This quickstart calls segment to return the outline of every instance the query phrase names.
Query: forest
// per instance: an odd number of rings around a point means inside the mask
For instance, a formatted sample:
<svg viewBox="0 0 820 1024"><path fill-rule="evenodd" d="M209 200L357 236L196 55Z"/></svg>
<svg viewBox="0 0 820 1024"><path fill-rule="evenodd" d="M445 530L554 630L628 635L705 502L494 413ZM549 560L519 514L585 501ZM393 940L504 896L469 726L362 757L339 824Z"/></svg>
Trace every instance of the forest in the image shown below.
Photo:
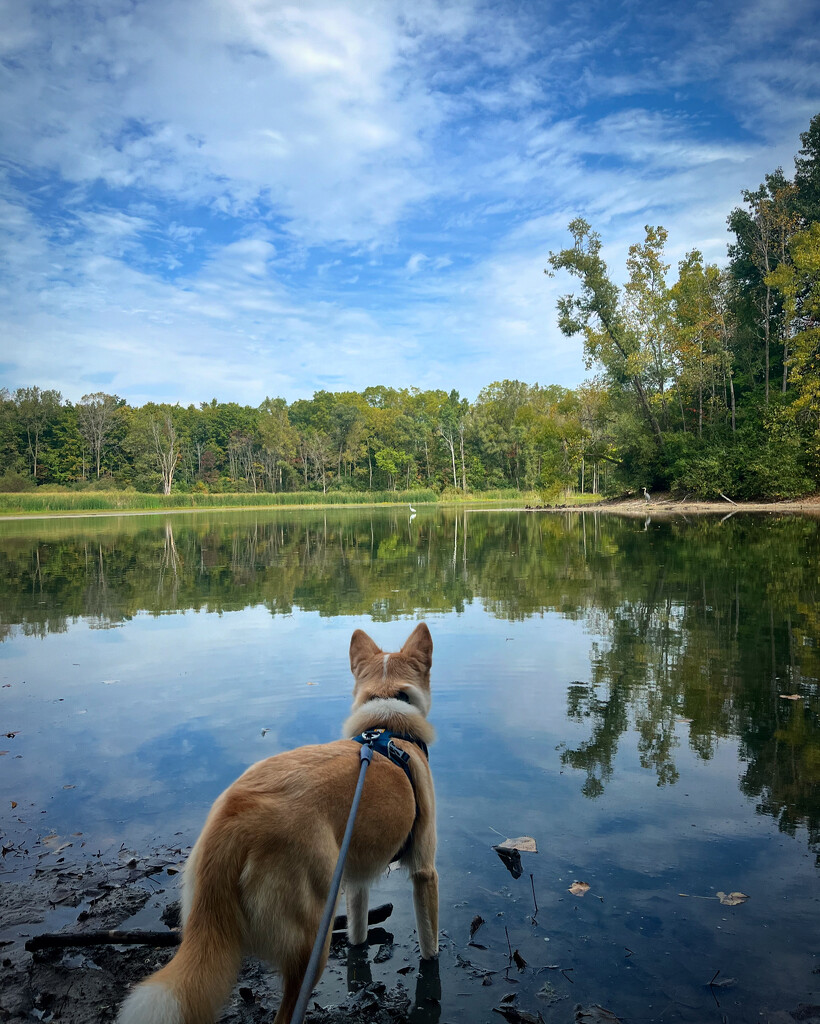
<svg viewBox="0 0 820 1024"><path fill-rule="evenodd" d="M146 493L363 492L426 489L439 494L473 494L508 488L537 492L546 502L571 492L618 495L644 487L697 497L784 498L816 492L820 483L820 112L801 135L792 178L776 167L755 190L745 190L727 219L730 240L725 267L707 263L698 249L687 253L672 275L665 254L668 232L661 226L646 226L644 238L630 246L620 287L601 255L602 237L581 217L570 222L567 248L548 254L546 270L572 289L558 301L558 325L565 336L582 338L589 379L575 389L505 380L489 383L472 403L456 391L374 386L359 392L316 392L311 399L266 398L258 408L214 400L188 406L149 403L136 408L117 396L99 392L70 403L57 391L33 386L0 391L0 491L128 489Z"/></svg>

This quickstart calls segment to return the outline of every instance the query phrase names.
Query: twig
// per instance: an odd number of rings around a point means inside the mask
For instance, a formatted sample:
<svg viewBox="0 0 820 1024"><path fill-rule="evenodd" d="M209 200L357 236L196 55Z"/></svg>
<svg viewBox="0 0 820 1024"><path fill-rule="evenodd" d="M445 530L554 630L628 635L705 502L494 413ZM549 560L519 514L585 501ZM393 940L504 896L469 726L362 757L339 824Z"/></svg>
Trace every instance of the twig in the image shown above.
<svg viewBox="0 0 820 1024"><path fill-rule="evenodd" d="M181 928L158 930L121 930L115 929L104 931L42 933L26 941L25 949L31 953L42 949L90 946L113 944L120 945L148 945L156 947L168 947L178 945L181 940ZM394 905L387 903L371 909L368 914L368 925L378 924L391 916ZM333 924L333 931L341 931L347 927L347 915L341 914L335 917Z"/></svg>
<svg viewBox="0 0 820 1024"><path fill-rule="evenodd" d="M537 916L538 910L538 906L534 886L534 878L532 873L530 873L532 892L534 904L534 913L533 917Z"/></svg>
<svg viewBox="0 0 820 1024"><path fill-rule="evenodd" d="M509 959L511 965L513 959L511 946L507 927L505 925L505 933L508 943Z"/></svg>
<svg viewBox="0 0 820 1024"><path fill-rule="evenodd" d="M725 500L730 503L734 505L737 505L738 503L734 501L721 492L719 492L720 496Z"/></svg>

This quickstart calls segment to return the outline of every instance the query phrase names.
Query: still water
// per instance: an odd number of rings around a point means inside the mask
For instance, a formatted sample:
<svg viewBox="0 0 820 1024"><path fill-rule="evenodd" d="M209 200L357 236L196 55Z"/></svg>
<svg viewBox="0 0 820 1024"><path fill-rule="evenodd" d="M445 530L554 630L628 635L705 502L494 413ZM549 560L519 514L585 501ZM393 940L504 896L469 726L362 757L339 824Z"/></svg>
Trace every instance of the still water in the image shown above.
<svg viewBox="0 0 820 1024"><path fill-rule="evenodd" d="M82 831L87 848L106 850L193 841L213 798L251 762L295 745L336 739L351 698L347 652L351 630L364 627L385 650L398 648L419 618L428 622L434 639L432 765L437 788L441 890L441 1004L425 1021L498 1021L491 1008L513 990L520 1006L553 1021L571 1021L575 1004L599 1003L628 1021L765 1021L802 1003L820 1003L818 851L820 847L820 525L812 518L743 515L664 520L422 509L412 521L406 511L283 511L0 523L0 702L3 750L0 767L4 837L24 828L67 835ZM409 882L394 873L374 890L373 903L392 900L396 956L371 970L392 987L416 955ZM522 853L523 875L515 880L492 849L503 837L534 836L539 853ZM717 891L748 894L739 906L722 906ZM5 858L1 878L15 878L14 858ZM485 920L470 946L470 924L478 914ZM575 880L590 885L584 897L567 891ZM514 950L527 966L507 966Z"/></svg>

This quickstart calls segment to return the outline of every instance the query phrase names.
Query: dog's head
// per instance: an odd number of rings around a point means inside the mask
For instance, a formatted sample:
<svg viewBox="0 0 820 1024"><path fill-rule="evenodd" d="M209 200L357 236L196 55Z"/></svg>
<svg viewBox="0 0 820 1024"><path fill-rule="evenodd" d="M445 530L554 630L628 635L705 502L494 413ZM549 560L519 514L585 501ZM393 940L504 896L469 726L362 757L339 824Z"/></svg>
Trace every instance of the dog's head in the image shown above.
<svg viewBox="0 0 820 1024"><path fill-rule="evenodd" d="M385 652L363 631L357 628L352 635L350 647L350 664L354 679L354 709L373 699L402 701L416 708L425 716L430 709L430 671L432 663L433 644L429 629L425 623L419 623L399 651L394 653Z"/></svg>

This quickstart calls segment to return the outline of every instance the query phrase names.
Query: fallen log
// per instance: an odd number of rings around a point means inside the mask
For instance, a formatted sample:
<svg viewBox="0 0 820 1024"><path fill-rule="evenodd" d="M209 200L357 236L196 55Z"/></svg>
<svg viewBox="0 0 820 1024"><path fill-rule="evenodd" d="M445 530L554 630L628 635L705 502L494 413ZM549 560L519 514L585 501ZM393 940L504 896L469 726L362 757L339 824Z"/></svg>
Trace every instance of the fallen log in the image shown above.
<svg viewBox="0 0 820 1024"><path fill-rule="evenodd" d="M26 940L25 949L31 953L44 949L105 945L109 944L124 945L147 945L157 947L168 947L178 945L181 940L181 928L157 930L120 930L116 929L100 931L43 933ZM394 907L390 902L371 909L368 913L368 925L377 924L386 920L391 916ZM333 931L343 931L347 926L347 915L341 914L334 918Z"/></svg>

